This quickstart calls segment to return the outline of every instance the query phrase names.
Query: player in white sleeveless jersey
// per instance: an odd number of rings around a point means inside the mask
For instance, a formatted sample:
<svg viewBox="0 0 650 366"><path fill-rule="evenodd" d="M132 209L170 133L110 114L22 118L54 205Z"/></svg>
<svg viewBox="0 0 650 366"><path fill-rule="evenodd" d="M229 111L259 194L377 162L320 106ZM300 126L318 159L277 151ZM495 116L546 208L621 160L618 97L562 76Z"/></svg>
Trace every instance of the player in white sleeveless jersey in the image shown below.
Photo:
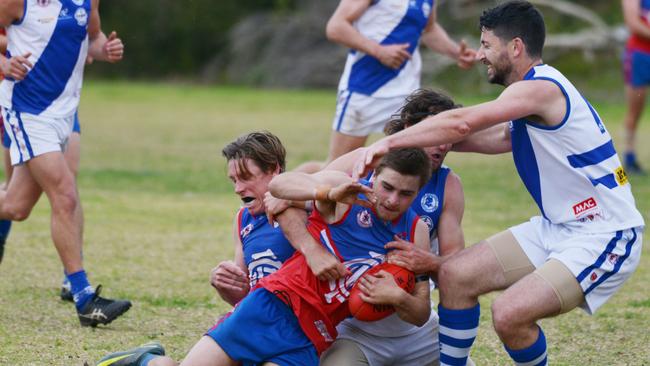
<svg viewBox="0 0 650 366"><path fill-rule="evenodd" d="M537 324L539 319L558 315L579 306L591 314L606 302L634 272L640 259L644 221L635 204L628 179L614 148L610 135L594 108L559 71L543 63L541 58L545 35L545 26L541 13L527 1L511 1L485 11L481 17L481 46L477 55L487 67L488 80L507 87L495 101L441 113L397 134L384 138L366 149L356 169L358 175L379 156L392 148L456 143L453 149L493 154L511 151L520 177L540 209L540 215L464 250L444 263L439 272L441 365L464 365L477 331L480 310L477 296L497 290L506 290L492 302L493 326L516 365L547 365L545 335Z"/></svg>
<svg viewBox="0 0 650 366"><path fill-rule="evenodd" d="M336 111L332 126L332 132L327 162L364 145L369 134L382 131L390 116L402 105L404 98L420 86L421 60L419 49L420 41L432 50L443 54L457 61L461 68L470 68L474 62L475 51L467 47L463 41L459 44L449 38L446 32L436 21L436 4L434 0L342 0L327 24L326 33L329 40L350 48L344 70L339 83ZM306 163L305 170L317 170L322 166L318 163Z"/></svg>
<svg viewBox="0 0 650 366"><path fill-rule="evenodd" d="M52 209L52 238L70 283L81 326L93 326L107 324L128 310L131 305L129 301L104 299L89 284L81 259L83 219L75 179L65 160L63 152L73 129L74 118L79 102L85 61L88 56L100 61L117 62L123 57L123 44L114 31L108 38L100 31L99 0L1 0L0 5L0 27L5 27L7 32L7 53L0 56L0 66L5 77L0 86L0 104L6 130L11 139L11 161L15 168L6 191L0 192L0 218L18 221L26 219L42 192L46 193Z"/></svg>

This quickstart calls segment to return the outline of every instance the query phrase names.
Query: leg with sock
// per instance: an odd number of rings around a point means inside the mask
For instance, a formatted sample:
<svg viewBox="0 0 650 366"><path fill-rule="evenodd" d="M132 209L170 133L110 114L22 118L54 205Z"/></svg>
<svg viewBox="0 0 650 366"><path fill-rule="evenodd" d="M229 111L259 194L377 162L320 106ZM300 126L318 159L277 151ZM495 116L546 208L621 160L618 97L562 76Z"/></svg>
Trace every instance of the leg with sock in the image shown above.
<svg viewBox="0 0 650 366"><path fill-rule="evenodd" d="M457 310L444 308L441 304L438 306L439 322L439 338L441 347L440 354L440 365L451 365L466 366L471 347L476 337L478 330L480 314L480 305L478 304L472 308Z"/></svg>
<svg viewBox="0 0 650 366"><path fill-rule="evenodd" d="M646 93L646 88L627 85L626 90L627 108L624 120L625 151L624 162L625 170L631 174L644 174L644 171L638 163L635 152L636 138L636 133L641 116L644 108Z"/></svg>
<svg viewBox="0 0 650 366"><path fill-rule="evenodd" d="M538 327L538 339L529 347L517 350L511 349L505 346L506 350L515 363L515 365L530 366L543 366L547 365L547 352L546 339L541 327Z"/></svg>
<svg viewBox="0 0 650 366"><path fill-rule="evenodd" d="M547 364L546 353L546 340L543 332L536 322L540 319L560 314L562 308L560 300L553 288L547 281L536 272L528 275L510 287L493 302L492 309L494 327L510 356L517 365L522 364L533 366Z"/></svg>
<svg viewBox="0 0 650 366"><path fill-rule="evenodd" d="M4 252L6 241L9 235L10 230L12 225L12 221L8 220L0 220L0 262L1 264L4 254Z"/></svg>
<svg viewBox="0 0 650 366"><path fill-rule="evenodd" d="M503 270L488 244L484 241L462 251L456 254L442 264L438 274L438 282L440 293L439 317L440 329L440 357L441 365L466 365L470 351L478 330L480 314L480 306L478 302L478 296L496 290L505 288L507 284L503 274Z"/></svg>

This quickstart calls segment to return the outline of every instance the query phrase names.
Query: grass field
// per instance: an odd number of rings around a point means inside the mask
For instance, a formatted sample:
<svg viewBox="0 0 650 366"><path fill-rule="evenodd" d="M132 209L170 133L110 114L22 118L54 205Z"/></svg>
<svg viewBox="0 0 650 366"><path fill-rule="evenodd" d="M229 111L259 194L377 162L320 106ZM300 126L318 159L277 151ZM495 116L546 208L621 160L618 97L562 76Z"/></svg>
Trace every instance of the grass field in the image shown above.
<svg viewBox="0 0 650 366"><path fill-rule="evenodd" d="M80 113L82 124L82 159L79 182L85 216L85 265L92 284L104 284L106 297L129 298L135 306L123 317L106 327L92 329L80 327L72 305L57 298L63 271L49 236L49 206L43 198L27 221L14 226L0 270L0 365L91 365L107 352L128 348L154 339L162 342L171 356L180 360L200 336L228 306L217 298L207 279L210 269L219 262L232 257L231 221L239 203L225 175L225 165L219 150L239 134L265 128L279 135L289 150L288 167L325 155L335 98L333 92L280 92L158 84L90 83L85 87ZM542 322L549 344L549 360L551 365L650 365L650 254L647 245L638 271L621 291L592 318L580 311ZM468 245L536 214L535 206L516 176L510 156L490 157L451 154L446 161L463 179L466 197L466 213L463 225ZM478 365L506 365L510 362L491 327L489 306L493 296L482 297L481 328L472 356ZM616 141L620 141L623 108L619 105L596 105ZM647 221L650 216L650 177L631 177L637 203ZM641 127L641 159L650 167L650 123L648 116ZM467 104L481 99L460 99Z"/></svg>

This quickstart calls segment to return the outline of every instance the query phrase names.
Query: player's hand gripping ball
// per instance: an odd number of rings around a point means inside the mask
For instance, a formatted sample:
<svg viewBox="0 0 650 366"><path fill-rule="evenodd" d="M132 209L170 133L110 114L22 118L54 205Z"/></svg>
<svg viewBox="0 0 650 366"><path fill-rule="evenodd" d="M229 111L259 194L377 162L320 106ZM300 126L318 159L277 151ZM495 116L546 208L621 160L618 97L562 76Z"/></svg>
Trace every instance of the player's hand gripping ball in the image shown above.
<svg viewBox="0 0 650 366"><path fill-rule="evenodd" d="M394 313L395 309L392 305L382 304L373 304L363 301L360 296L361 292L356 283L352 289L348 301L349 310L356 319L363 321L374 321L382 319ZM366 271L364 275L369 274L374 274L382 270L391 273L397 285L408 293L412 293L415 287L415 277L414 273L400 266L388 263L382 263Z"/></svg>

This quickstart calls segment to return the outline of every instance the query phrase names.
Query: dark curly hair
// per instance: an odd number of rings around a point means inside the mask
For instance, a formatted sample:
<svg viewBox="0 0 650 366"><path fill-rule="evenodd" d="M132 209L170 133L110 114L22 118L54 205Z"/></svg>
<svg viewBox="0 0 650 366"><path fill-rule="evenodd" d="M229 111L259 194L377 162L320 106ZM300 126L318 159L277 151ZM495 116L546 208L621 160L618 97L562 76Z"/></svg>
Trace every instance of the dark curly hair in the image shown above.
<svg viewBox="0 0 650 366"><path fill-rule="evenodd" d="M442 93L429 89L423 88L415 91L406 98L405 103L400 109L396 115L394 115L384 128L385 135L391 135L411 126L416 124L425 118L429 116L435 115L441 112L461 107L461 105L456 105L450 97Z"/></svg>

